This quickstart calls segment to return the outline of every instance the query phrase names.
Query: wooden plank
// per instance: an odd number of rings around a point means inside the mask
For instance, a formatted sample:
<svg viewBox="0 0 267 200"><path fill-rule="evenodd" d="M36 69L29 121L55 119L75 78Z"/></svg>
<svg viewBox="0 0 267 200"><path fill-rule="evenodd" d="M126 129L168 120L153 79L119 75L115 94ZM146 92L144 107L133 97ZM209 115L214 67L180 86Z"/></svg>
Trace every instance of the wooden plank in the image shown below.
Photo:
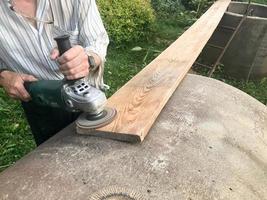
<svg viewBox="0 0 267 200"><path fill-rule="evenodd" d="M78 133L98 136L132 142L138 142L142 141L148 133L151 127L170 97L189 70L201 52L219 23L231 0L219 0L211 6L209 10L169 47L120 89L111 97L108 100L107 106L116 108L118 112L118 115L112 123L102 128L93 131L77 128Z"/></svg>

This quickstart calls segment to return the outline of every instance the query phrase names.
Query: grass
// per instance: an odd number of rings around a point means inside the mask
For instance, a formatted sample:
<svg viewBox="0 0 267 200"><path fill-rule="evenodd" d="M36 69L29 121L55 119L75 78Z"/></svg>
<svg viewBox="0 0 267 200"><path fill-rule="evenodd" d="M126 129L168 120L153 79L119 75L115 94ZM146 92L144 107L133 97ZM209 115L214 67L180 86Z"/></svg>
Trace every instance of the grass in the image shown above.
<svg viewBox="0 0 267 200"><path fill-rule="evenodd" d="M256 3L263 4L267 4L267 0L251 0L251 2ZM248 0L233 0L235 1L248 2L250 1Z"/></svg>
<svg viewBox="0 0 267 200"><path fill-rule="evenodd" d="M267 0L252 0L252 2L257 3L263 4L267 4Z"/></svg>
<svg viewBox="0 0 267 200"><path fill-rule="evenodd" d="M18 102L11 100L5 95L2 89L0 91L0 171L4 169L20 158L34 148L35 146L32 136L30 133L29 128L27 124L22 111Z"/></svg>
<svg viewBox="0 0 267 200"><path fill-rule="evenodd" d="M110 96L136 74L162 51L167 47L194 21L191 15L182 15L179 20L170 19L157 21L155 25L154 30L147 39L122 46L116 46L112 45L109 47L105 73L105 79L107 84L112 87L106 95ZM30 151L35 148L35 145L21 108L19 102L11 100L5 95L2 89L0 89L0 171L5 169ZM255 82L251 81L247 83L244 81L238 81L228 76L223 72L223 68L220 68L215 72L214 77L229 84L241 89L261 101L262 103L267 104L267 80L265 79ZM131 51L135 47L141 47L139 51ZM257 0L257 2L263 3L267 3L267 0ZM200 70L200 74L206 75L206 71Z"/></svg>
<svg viewBox="0 0 267 200"><path fill-rule="evenodd" d="M235 87L245 92L258 100L264 104L267 105L267 78L263 78L262 80L248 80L250 81L242 80L238 80L230 76L226 73L225 74L224 67L222 66L218 66L212 77ZM206 76L208 76L208 72L206 69L200 68L194 68L195 72L196 72L201 75Z"/></svg>

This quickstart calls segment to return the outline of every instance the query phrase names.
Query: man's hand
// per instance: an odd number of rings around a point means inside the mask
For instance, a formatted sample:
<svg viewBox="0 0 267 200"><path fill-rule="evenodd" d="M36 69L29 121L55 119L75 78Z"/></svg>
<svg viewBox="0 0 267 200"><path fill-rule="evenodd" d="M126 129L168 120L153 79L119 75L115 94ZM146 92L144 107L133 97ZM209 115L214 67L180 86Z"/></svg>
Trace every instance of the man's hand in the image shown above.
<svg viewBox="0 0 267 200"><path fill-rule="evenodd" d="M0 84L11 98L16 99L18 99L26 102L30 100L31 98L29 94L26 90L24 86L24 82L28 82L37 81L37 80L34 76L25 74L21 74L9 71L2 71L0 75Z"/></svg>
<svg viewBox="0 0 267 200"><path fill-rule="evenodd" d="M51 59L53 60L57 60L60 65L60 70L65 77L66 79L71 80L86 77L89 73L89 68L88 57L82 46L77 46L73 47L66 52L61 56L59 58L59 53L58 49L53 49L51 53Z"/></svg>

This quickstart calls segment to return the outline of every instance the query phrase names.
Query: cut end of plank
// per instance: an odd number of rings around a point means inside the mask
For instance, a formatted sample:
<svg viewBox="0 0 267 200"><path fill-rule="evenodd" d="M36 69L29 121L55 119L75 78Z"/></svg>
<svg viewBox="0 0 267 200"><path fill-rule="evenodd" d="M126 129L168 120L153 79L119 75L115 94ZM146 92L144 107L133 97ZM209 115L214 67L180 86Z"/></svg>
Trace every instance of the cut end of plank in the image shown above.
<svg viewBox="0 0 267 200"><path fill-rule="evenodd" d="M132 143L138 143L142 142L144 138L135 134L131 134L127 133L128 134L122 133L117 133L106 131L101 131L94 129L86 129L78 127L76 127L76 130L77 134L89 136L92 136L105 138L115 140Z"/></svg>

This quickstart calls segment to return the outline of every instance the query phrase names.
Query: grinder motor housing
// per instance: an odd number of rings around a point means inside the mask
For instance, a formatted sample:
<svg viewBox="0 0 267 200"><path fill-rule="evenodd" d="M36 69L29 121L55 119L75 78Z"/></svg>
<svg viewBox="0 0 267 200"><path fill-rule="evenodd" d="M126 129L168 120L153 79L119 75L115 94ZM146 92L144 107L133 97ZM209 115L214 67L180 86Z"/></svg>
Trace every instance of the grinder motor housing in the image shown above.
<svg viewBox="0 0 267 200"><path fill-rule="evenodd" d="M27 82L24 84L26 89L29 93L31 95L32 101L39 105L46 106L56 107L64 109L73 112L83 112L90 113L90 115L97 115L103 111L107 100L105 94L100 90L90 85L85 78L75 80L43 80L32 82ZM63 54L71 48L71 46L68 35L64 35L56 38L55 39L57 43L60 54L61 55ZM90 65L90 59L89 62Z"/></svg>

